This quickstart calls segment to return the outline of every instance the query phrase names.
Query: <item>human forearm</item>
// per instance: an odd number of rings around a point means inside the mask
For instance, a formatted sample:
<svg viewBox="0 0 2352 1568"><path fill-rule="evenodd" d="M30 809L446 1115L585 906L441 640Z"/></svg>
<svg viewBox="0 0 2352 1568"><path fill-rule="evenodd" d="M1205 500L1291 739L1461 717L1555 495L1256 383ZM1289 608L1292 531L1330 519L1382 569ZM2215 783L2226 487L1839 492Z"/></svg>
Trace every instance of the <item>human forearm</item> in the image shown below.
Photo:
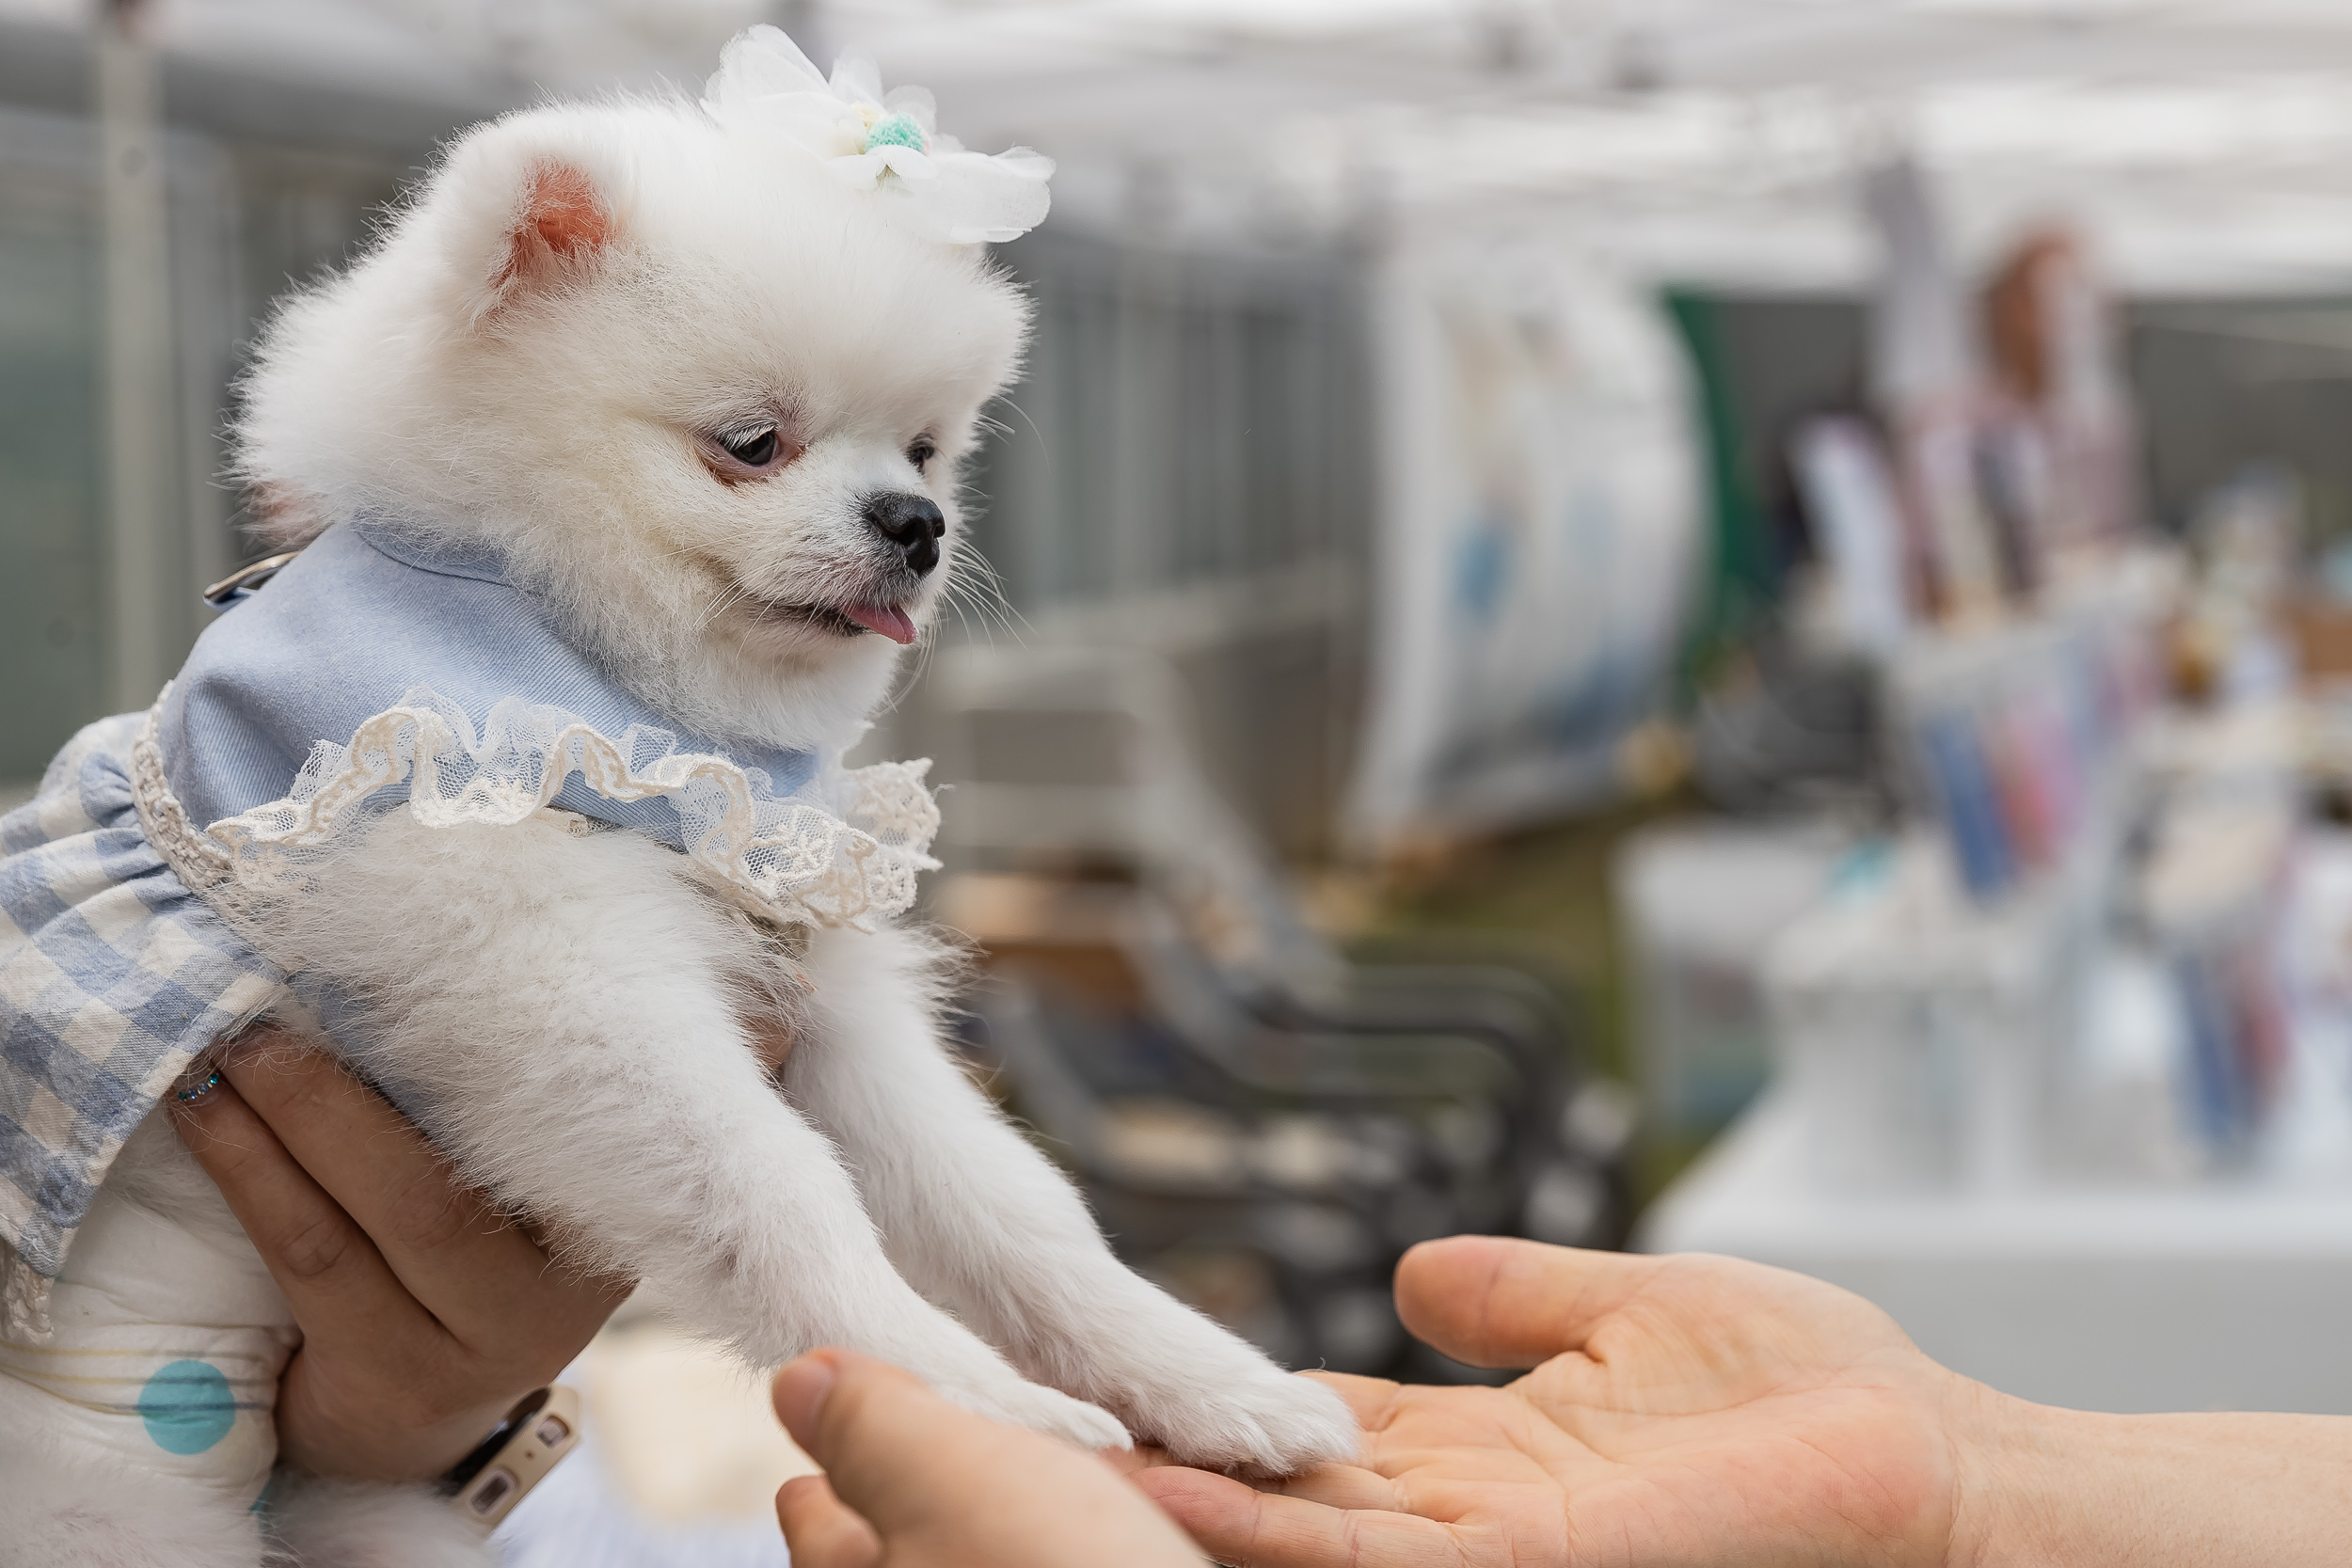
<svg viewBox="0 0 2352 1568"><path fill-rule="evenodd" d="M2265 1414L2103 1415L2041 1407L1984 1391L1962 1403L1960 1516L1947 1568L2290 1568L2343 1562L2345 1524L2352 1519L2352 1418Z"/></svg>

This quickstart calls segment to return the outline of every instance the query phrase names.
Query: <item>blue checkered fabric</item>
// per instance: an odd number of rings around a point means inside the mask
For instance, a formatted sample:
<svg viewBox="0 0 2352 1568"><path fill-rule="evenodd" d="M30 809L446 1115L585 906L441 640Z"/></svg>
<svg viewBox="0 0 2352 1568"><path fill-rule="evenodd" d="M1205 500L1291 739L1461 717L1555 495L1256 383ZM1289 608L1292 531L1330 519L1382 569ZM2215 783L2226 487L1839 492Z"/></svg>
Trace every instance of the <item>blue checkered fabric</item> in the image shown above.
<svg viewBox="0 0 2352 1568"><path fill-rule="evenodd" d="M12 1328L39 1332L46 1282L57 1276L76 1230L120 1145L203 1047L262 1010L280 990L281 977L170 871L142 831L134 801L129 759L143 716L104 719L80 732L53 762L34 800L0 818L0 1238L15 1254L6 1291Z"/></svg>

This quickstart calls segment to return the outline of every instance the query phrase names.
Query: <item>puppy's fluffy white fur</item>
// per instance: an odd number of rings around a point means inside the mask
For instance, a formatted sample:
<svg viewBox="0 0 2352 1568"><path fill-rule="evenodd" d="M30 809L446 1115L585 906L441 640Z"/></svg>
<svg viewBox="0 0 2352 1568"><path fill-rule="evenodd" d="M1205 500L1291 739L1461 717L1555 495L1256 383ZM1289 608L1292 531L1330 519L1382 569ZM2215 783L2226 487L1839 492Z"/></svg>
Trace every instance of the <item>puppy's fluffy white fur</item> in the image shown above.
<svg viewBox="0 0 2352 1568"><path fill-rule="evenodd" d="M803 159L727 132L686 103L630 103L532 110L466 135L357 268L292 302L273 325L248 386L240 466L285 537L369 507L501 547L593 654L684 728L734 742L841 747L885 691L899 649L829 614L882 596L927 621L954 562L956 462L1022 350L1025 302L975 253L916 238ZM747 1022L795 993L751 927L707 895L687 859L624 832L577 837L551 824L429 830L399 813L382 819L270 937L358 998L380 1044L368 1066L408 1098L464 1172L548 1227L579 1262L633 1270L760 1366L832 1341L898 1361L970 1408L1099 1447L1143 1435L1195 1462L1289 1470L1353 1449L1346 1408L1119 1265L1071 1187L968 1084L937 1040L930 948L913 932L827 929L814 938L790 1060L772 1080L753 1052ZM293 1549L316 1561L411 1561L401 1509L354 1489L315 1490L285 1516ZM913 586L859 513L875 490L920 491L943 509L946 562ZM250 1527L229 1519L174 1547L196 1568L253 1562ZM755 475L733 470L718 438L769 422L797 458ZM58 1562L115 1562L72 1542L110 1537L102 1523L54 1535Z"/></svg>

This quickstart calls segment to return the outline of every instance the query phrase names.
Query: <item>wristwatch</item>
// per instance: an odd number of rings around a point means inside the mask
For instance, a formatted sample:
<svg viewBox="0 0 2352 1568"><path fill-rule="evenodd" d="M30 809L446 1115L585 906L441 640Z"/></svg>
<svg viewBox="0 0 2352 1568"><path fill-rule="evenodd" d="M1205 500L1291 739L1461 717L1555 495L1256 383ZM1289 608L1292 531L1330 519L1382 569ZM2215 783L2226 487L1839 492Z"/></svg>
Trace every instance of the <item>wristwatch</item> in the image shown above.
<svg viewBox="0 0 2352 1568"><path fill-rule="evenodd" d="M535 1391L518 1402L475 1449L440 1479L440 1488L450 1497L452 1509L487 1535L579 1441L581 1397L569 1386L555 1385Z"/></svg>

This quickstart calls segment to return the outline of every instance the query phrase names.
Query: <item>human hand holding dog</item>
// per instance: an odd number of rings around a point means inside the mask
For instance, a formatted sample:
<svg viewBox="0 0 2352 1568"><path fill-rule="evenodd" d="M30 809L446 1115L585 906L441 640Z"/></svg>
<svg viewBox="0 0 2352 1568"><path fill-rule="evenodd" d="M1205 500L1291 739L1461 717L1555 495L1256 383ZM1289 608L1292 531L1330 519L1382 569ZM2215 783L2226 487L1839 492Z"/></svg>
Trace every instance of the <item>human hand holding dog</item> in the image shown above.
<svg viewBox="0 0 2352 1568"><path fill-rule="evenodd" d="M1105 1460L1033 1432L1000 1426L945 1401L910 1373L853 1352L827 1348L785 1366L773 1385L774 1408L792 1436L827 1472L787 1481L777 1496L778 1513L795 1568L1194 1568L1201 1557L1167 1517L1126 1484Z"/></svg>
<svg viewBox="0 0 2352 1568"><path fill-rule="evenodd" d="M437 1477L467 1453L521 1395L547 1384L577 1354L630 1291L628 1282L585 1277L552 1264L542 1247L457 1178L437 1150L388 1103L325 1055L267 1029L239 1043L219 1065L224 1082L191 1103L167 1100L183 1140L221 1191L282 1291L304 1337L281 1378L276 1413L281 1457L316 1474L391 1481Z"/></svg>

